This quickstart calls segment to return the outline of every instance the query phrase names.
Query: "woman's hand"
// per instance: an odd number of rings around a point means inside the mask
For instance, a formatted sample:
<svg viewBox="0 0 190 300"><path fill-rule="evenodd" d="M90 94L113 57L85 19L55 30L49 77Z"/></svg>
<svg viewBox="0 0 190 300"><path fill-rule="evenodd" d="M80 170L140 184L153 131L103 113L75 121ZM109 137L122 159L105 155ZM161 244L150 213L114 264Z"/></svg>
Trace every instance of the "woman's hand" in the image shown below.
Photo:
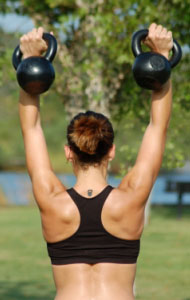
<svg viewBox="0 0 190 300"><path fill-rule="evenodd" d="M20 38L20 49L23 54L23 59L27 58L31 56L41 56L43 52L45 52L46 51L48 47L47 44L43 38L42 38L44 30L41 26L40 28L36 29L35 28L30 32L24 35Z"/></svg>
<svg viewBox="0 0 190 300"><path fill-rule="evenodd" d="M168 59L170 50L171 50L173 46L173 42L172 33L171 31L166 31L168 30L161 25L158 25L154 23L152 23L149 28L149 31L148 35L144 41L144 44L148 46L153 52L156 52L164 56Z"/></svg>

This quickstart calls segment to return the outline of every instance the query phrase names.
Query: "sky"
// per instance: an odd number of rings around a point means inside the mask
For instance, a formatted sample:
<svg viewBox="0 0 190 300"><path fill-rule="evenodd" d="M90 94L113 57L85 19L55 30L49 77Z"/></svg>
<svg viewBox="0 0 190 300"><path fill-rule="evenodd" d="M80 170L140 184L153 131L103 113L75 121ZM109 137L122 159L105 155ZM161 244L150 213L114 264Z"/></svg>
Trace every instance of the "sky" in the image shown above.
<svg viewBox="0 0 190 300"><path fill-rule="evenodd" d="M19 32L24 33L30 31L34 26L34 25L31 19L25 16L19 16L15 14L5 14L7 15L0 14L0 26L4 31L9 32Z"/></svg>

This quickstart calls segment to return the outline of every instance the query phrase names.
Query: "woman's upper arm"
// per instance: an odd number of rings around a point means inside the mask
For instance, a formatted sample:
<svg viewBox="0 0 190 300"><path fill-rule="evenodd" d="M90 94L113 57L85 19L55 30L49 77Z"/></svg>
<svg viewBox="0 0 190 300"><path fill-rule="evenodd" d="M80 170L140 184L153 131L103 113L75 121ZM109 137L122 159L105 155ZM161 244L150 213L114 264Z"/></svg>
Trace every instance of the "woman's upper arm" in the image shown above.
<svg viewBox="0 0 190 300"><path fill-rule="evenodd" d="M45 210L49 208L52 204L51 202L56 195L61 193L66 190L66 188L52 170L48 169L49 170L42 169L34 173L32 180L32 184L34 196L38 205L40 209L41 210Z"/></svg>
<svg viewBox="0 0 190 300"><path fill-rule="evenodd" d="M49 156L45 139L43 131L40 124L33 127L24 131L23 132L23 137L25 149L26 161L27 166L30 177L32 178L36 172L43 169L47 170L51 170L52 168Z"/></svg>
<svg viewBox="0 0 190 300"><path fill-rule="evenodd" d="M166 130L161 129L161 128L150 123L145 132L143 139L137 158L136 162L134 166L126 176L124 177L119 186L119 188L126 190L132 190L137 193L141 195L140 198L140 202L144 205L148 197L157 176L159 172L162 162L163 155L165 146L166 136Z"/></svg>
<svg viewBox="0 0 190 300"><path fill-rule="evenodd" d="M65 186L62 184L53 171L50 160L43 131L40 125L25 131L23 134L25 149L26 158L26 162L29 174L31 178L33 189L34 195L39 206L41 207L47 204L49 196L65 190Z"/></svg>

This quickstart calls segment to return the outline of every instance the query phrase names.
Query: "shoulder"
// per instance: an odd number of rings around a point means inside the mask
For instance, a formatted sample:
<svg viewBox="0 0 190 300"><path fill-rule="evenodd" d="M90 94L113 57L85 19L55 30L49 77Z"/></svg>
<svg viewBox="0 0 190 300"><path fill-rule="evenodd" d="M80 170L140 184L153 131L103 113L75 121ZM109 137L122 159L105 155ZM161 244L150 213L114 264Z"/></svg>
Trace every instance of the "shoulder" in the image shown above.
<svg viewBox="0 0 190 300"><path fill-rule="evenodd" d="M131 190L124 190L119 187L113 189L108 198L103 209L103 216L104 220L108 220L113 224L109 226L119 226L124 228L128 227L133 228L137 228L139 225L142 229L142 223L144 212L144 207L139 205L139 195L131 192Z"/></svg>
<svg viewBox="0 0 190 300"><path fill-rule="evenodd" d="M33 190L34 196L38 205L40 208L44 208L50 204L53 200L53 199L61 197L63 195L67 196L66 189L66 188L58 177L53 171L49 170L40 170L42 171L35 172L31 179L32 181Z"/></svg>
<svg viewBox="0 0 190 300"><path fill-rule="evenodd" d="M145 205L151 191L152 187L154 183L154 179L151 173L147 171L147 169L146 165L142 164L143 165L138 165L134 166L131 170L121 181L118 187L118 190L124 194L127 195L127 198L130 198L133 203L134 204L138 205L143 206Z"/></svg>
<svg viewBox="0 0 190 300"><path fill-rule="evenodd" d="M119 186L113 189L110 195L109 200L110 206L112 206L112 209L118 209L122 207L122 208L127 207L135 206L135 203L137 203L137 199L139 199L139 195L136 193L135 193L129 188L124 189Z"/></svg>

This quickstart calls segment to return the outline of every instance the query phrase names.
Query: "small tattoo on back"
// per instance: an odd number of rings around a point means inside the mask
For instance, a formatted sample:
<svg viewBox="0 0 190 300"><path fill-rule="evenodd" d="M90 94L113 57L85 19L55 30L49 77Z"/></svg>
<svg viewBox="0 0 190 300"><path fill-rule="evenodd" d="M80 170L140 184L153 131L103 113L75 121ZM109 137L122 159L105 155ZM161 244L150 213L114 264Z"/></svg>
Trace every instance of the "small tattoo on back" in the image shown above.
<svg viewBox="0 0 190 300"><path fill-rule="evenodd" d="M91 190L90 188L87 192L89 197L91 197L93 192L92 188Z"/></svg>

